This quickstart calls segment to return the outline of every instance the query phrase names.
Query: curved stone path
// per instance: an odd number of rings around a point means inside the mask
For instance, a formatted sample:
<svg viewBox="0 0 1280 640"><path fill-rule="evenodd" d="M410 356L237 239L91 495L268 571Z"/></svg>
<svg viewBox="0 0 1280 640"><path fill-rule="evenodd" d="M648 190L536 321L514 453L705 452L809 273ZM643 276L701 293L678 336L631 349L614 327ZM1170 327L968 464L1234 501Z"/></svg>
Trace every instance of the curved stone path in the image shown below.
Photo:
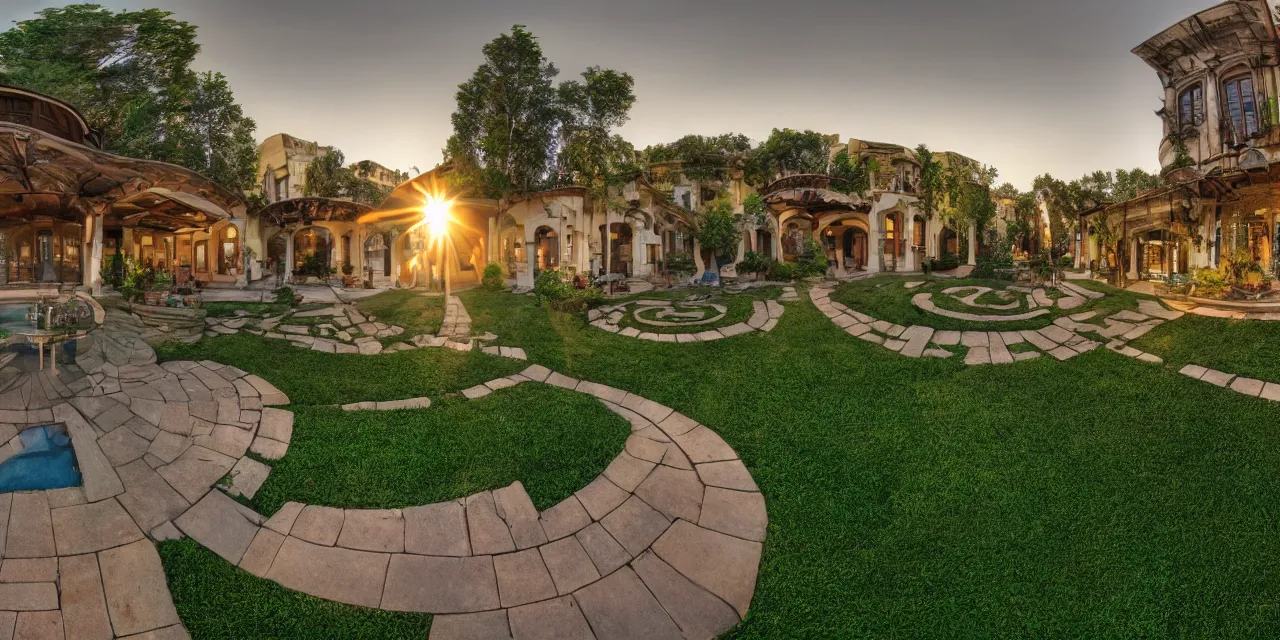
<svg viewBox="0 0 1280 640"><path fill-rule="evenodd" d="M753 313L747 321L723 327L683 333L667 333L645 332L633 326L624 328L618 325L627 314L631 314L635 321L657 327L692 327L713 323L722 319L727 311L723 305L715 305L703 302L683 303L677 300L643 299L620 304L603 306L588 312L589 325L618 335L656 342L679 343L708 342L758 331L770 332L775 328L785 309L779 301L791 301L799 299L793 286L785 286L779 300L753 301ZM660 307L672 310L678 316L680 308L694 305L708 307L717 312L713 317L704 317L688 322L664 322L641 318L641 312Z"/></svg>
<svg viewBox="0 0 1280 640"><path fill-rule="evenodd" d="M1023 313L1006 315L969 313L940 308L935 304L932 293L920 293L912 296L912 304L926 312L964 321L992 323L1024 321L1052 313L1048 307L1058 306L1062 310L1076 309L1091 300L1103 298L1106 294L1089 290L1064 280L1054 287L1066 295L1055 300L1049 296L1045 288L1010 285L1003 291L1009 299L1015 294L1024 294L1028 311ZM953 287L943 290L940 294L949 296L961 303L977 309L1012 310L1021 307L1016 301L1001 305L977 303L977 298L994 290L988 287L969 285ZM913 289L923 284L923 282L907 282L906 289Z"/></svg>
<svg viewBox="0 0 1280 640"><path fill-rule="evenodd" d="M384 347L380 339L403 335L405 328L378 321L376 317L362 313L353 304L340 304L308 311L290 311L277 316L256 316L250 313L224 318L206 318L206 336L231 335L244 332L269 338L289 341L293 346L328 353L375 355L382 353L425 348L444 348L467 352L475 348L472 340L491 341L498 337L490 334L476 338L471 338L471 319L462 302L455 296L450 296L441 328L436 336L422 335ZM480 348L485 354L522 360L528 360L524 350L519 348L489 346ZM306 319L308 323L288 322L292 319ZM314 319L327 319L313 325Z"/></svg>
<svg viewBox="0 0 1280 640"><path fill-rule="evenodd" d="M267 519L224 494L254 496L271 468L245 455L249 450L268 460L284 456L292 436L293 414L270 406L288 404L288 398L263 379L210 361L155 363L155 354L136 336L99 330L84 341L78 365L65 366L61 376L0 369L0 458L13 454L18 430L55 422L67 425L83 476L83 488L0 494L0 638L188 637L176 612L154 542L188 536L246 571L310 595L361 606L436 614L431 638L711 638L732 627L745 615L753 595L767 523L764 499L736 453L714 432L665 406L611 387L565 377L538 366L466 391L470 399L525 382L549 384L593 395L633 425L624 450L593 483L539 514L520 483L453 501L407 509L348 510L291 503Z"/></svg>
<svg viewBox="0 0 1280 640"><path fill-rule="evenodd" d="M270 469L244 454L251 450L269 459L284 455L291 437L292 413L267 406L287 404L289 399L264 380L240 370L210 362L172 362L157 366L154 353L135 334L108 335L99 329L83 342L78 364L65 366L57 377L46 372L24 373L11 366L0 371L0 422L0 459L16 453L21 442L12 436L25 428L57 422L67 426L83 479L83 487L0 494L0 638L188 638L171 599L160 558L151 542L180 536L172 521L209 495L222 493L209 489L225 480L227 491L252 496ZM237 510L249 511L223 495Z"/></svg>
<svg viewBox="0 0 1280 640"><path fill-rule="evenodd" d="M956 348L966 348L965 363L969 365L1004 364L1037 358L1046 353L1060 360L1066 360L1105 345L1111 350L1146 362L1161 363L1160 357L1128 347L1127 342L1142 336L1161 323L1181 317L1182 313L1167 310L1154 301L1140 301L1140 312L1121 311L1104 318L1091 311L1058 318L1050 326L1037 330L1007 331L939 331L927 326L902 326L877 319L829 299L835 285L823 284L810 289L810 296L815 305L836 324L851 335L909 357L949 358L957 355ZM993 317L1005 320L1016 316L973 316L978 318ZM1102 320L1103 324L1089 323L1095 319Z"/></svg>
<svg viewBox="0 0 1280 640"><path fill-rule="evenodd" d="M572 379L537 365L468 390L464 396L474 399L517 384L542 383L593 395L633 425L624 449L595 481L560 503L539 514L520 483L457 500L406 509L344 509L289 503L268 519L246 511L220 492L211 492L175 522L182 531L238 567L297 591L334 601L386 610L436 613L430 638L712 638L734 626L746 613L752 599L767 522L764 499L737 454L715 432L660 404L604 385Z"/></svg>

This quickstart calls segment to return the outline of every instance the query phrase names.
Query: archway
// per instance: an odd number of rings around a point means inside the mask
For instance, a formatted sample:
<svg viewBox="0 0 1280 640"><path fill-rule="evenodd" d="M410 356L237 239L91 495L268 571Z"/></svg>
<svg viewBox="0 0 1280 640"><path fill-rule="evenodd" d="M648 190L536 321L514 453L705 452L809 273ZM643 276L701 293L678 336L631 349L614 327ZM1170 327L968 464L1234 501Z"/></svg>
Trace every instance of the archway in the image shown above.
<svg viewBox="0 0 1280 640"><path fill-rule="evenodd" d="M333 240L332 235L328 230L321 227L307 227L296 232L294 236L294 260L293 269L299 269L306 265L311 264L313 269L328 269L331 263L330 258L333 248Z"/></svg>
<svg viewBox="0 0 1280 640"><path fill-rule="evenodd" d="M903 256L903 218L901 213L889 213L885 215L884 234L884 246L883 253L884 267L886 271L896 271Z"/></svg>
<svg viewBox="0 0 1280 640"><path fill-rule="evenodd" d="M391 276L391 263L390 244L385 233L377 232L369 236L364 243L364 266L376 275Z"/></svg>
<svg viewBox="0 0 1280 640"><path fill-rule="evenodd" d="M601 225L602 242L608 242L609 258L608 273L620 273L630 276L633 262L633 233L630 225L622 223L612 223L609 227L608 238L604 237L604 227Z"/></svg>
<svg viewBox="0 0 1280 640"><path fill-rule="evenodd" d="M773 258L774 251L772 234L768 231L763 229L758 229L756 232L756 241L757 253L769 258Z"/></svg>
<svg viewBox="0 0 1280 640"><path fill-rule="evenodd" d="M793 261L805 254L806 241L812 238L813 228L813 221L806 217L793 217L785 223L782 239L782 250L784 259Z"/></svg>
<svg viewBox="0 0 1280 640"><path fill-rule="evenodd" d="M556 231L546 226L542 226L535 229L534 241L536 256L535 266L536 272L558 269L560 264L560 257L559 236Z"/></svg>
<svg viewBox="0 0 1280 640"><path fill-rule="evenodd" d="M939 233L939 257L947 255L959 256L959 238L957 233L951 228L944 226Z"/></svg>
<svg viewBox="0 0 1280 640"><path fill-rule="evenodd" d="M267 256L267 269L270 274L278 275L282 273L287 257L287 249L288 241L286 233L281 232L274 235L268 240L266 248Z"/></svg>
<svg viewBox="0 0 1280 640"><path fill-rule="evenodd" d="M843 262L845 269L860 270L865 270L867 265L868 245L868 236L864 230L857 227L846 228L843 234Z"/></svg>
<svg viewBox="0 0 1280 640"><path fill-rule="evenodd" d="M240 251L240 237L236 226L229 224L218 232L218 267L217 272L221 275L238 275L241 268Z"/></svg>

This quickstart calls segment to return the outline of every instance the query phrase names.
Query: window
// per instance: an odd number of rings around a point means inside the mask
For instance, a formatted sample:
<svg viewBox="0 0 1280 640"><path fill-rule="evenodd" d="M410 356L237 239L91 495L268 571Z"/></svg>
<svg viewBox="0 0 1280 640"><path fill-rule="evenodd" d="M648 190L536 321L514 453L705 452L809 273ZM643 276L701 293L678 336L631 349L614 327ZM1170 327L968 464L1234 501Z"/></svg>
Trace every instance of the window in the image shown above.
<svg viewBox="0 0 1280 640"><path fill-rule="evenodd" d="M1253 88L1252 77L1248 75L1228 79L1224 84L1224 102L1226 119L1225 123L1230 127L1228 134L1234 143L1239 144L1243 143L1245 138L1258 134L1258 119Z"/></svg>
<svg viewBox="0 0 1280 640"><path fill-rule="evenodd" d="M1198 126L1204 123L1203 90L1199 83L1184 90L1179 97L1178 110L1180 126Z"/></svg>

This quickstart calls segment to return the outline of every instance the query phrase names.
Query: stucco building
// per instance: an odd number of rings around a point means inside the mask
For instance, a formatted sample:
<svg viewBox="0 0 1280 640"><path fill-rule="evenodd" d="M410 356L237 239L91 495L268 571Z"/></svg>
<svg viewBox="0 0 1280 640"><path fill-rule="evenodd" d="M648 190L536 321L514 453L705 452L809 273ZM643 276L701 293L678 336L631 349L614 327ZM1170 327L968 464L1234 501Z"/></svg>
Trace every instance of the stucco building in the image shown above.
<svg viewBox="0 0 1280 640"><path fill-rule="evenodd" d="M1171 26L1132 51L1156 71L1162 89L1163 106L1156 114L1162 119L1164 136L1157 152L1168 186L1146 192L1129 201L1109 204L1083 217L1082 224L1090 240L1083 243L1084 255L1095 266L1104 260L1131 278L1165 279L1204 267L1218 268L1243 254L1277 274L1280 270L1276 249L1280 236L1276 187L1280 173L1280 112L1277 102L1280 85L1280 41L1275 10L1264 0L1236 0L1211 7ZM1101 226L1116 228L1119 241L1112 248L1096 241Z"/></svg>

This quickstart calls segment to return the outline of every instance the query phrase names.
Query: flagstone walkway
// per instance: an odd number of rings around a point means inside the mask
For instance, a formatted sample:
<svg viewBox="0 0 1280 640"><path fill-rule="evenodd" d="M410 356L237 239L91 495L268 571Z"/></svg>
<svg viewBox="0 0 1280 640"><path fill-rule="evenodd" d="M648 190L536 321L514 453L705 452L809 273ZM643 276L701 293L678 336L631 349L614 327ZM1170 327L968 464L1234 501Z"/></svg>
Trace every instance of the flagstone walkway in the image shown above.
<svg viewBox="0 0 1280 640"><path fill-rule="evenodd" d="M155 353L135 335L99 329L83 341L80 358L57 376L5 367L0 373L0 459L16 453L18 430L54 422L66 423L83 474L83 488L0 494L0 638L186 638L152 542L188 536L242 569L303 593L352 605L437 614L430 638L711 638L729 629L746 614L753 595L767 523L764 499L737 454L716 433L667 407L611 387L569 378L536 365L463 392L472 399L519 384L548 384L593 395L633 425L624 450L597 479L564 501L539 514L520 483L435 505L389 510L356 510L290 503L267 519L225 495L254 496L271 471L247 452L272 460L287 454L294 415L275 406L288 404L288 398L262 378L211 361L155 363Z"/></svg>
<svg viewBox="0 0 1280 640"><path fill-rule="evenodd" d="M796 301L798 296L793 286L784 286L779 300L753 301L753 311L748 320L727 326L683 333L661 333L642 330L634 326L622 328L619 324L628 313L636 324L658 327L687 327L694 329L721 321L727 313L726 306L700 301L686 301L662 299L640 300L600 307L587 312L590 326L622 336L657 342L678 343L708 342L750 333L754 331L770 332L775 328L786 308L778 301ZM671 317L671 321L645 317L645 315L654 315L658 318Z"/></svg>

